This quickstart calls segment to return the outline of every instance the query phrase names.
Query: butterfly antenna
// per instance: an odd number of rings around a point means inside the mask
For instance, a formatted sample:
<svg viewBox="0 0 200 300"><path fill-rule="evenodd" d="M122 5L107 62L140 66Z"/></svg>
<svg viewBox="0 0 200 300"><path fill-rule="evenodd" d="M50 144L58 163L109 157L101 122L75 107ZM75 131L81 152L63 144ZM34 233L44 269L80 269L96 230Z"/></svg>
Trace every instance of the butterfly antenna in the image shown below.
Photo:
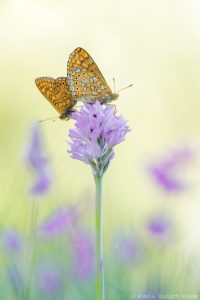
<svg viewBox="0 0 200 300"><path fill-rule="evenodd" d="M114 91L115 94L116 89L115 78L113 78Z"/></svg>
<svg viewBox="0 0 200 300"><path fill-rule="evenodd" d="M128 88L132 87L133 85L134 84L130 84L130 85L117 91L117 93Z"/></svg>
<svg viewBox="0 0 200 300"><path fill-rule="evenodd" d="M38 121L39 123L43 123L42 122L50 120L55 121L60 117L58 116L54 117L53 117L42 120Z"/></svg>

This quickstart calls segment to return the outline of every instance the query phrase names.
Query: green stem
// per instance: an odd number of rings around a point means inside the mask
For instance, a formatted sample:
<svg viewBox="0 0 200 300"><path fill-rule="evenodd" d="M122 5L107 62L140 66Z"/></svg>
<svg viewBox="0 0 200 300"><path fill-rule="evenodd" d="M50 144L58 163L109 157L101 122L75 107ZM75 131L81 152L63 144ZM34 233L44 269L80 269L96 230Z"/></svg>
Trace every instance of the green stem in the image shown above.
<svg viewBox="0 0 200 300"><path fill-rule="evenodd" d="M104 273L103 258L103 254L102 233L102 181L103 177L100 175L98 175L93 178L95 178L96 188L96 300L103 300L105 299L104 290Z"/></svg>

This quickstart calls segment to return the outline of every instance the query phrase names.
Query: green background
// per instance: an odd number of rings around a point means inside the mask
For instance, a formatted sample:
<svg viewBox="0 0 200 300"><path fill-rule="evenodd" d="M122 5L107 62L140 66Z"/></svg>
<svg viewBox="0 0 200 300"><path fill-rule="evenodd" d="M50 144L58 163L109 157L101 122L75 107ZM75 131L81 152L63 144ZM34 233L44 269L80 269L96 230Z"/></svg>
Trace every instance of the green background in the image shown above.
<svg viewBox="0 0 200 300"><path fill-rule="evenodd" d="M35 78L41 76L66 76L66 66L69 55L78 46L85 48L92 56L104 75L109 85L113 90L113 76L118 89L133 83L133 87L122 92L116 104L118 113L123 114L132 130L128 135L125 142L116 147L116 157L112 162L104 180L104 227L106 240L109 240L111 234L119 228L125 230L132 228L146 237L145 222L152 214L164 211L176 224L176 243L172 246L185 252L198 248L200 234L198 229L200 221L199 183L200 167L198 155L200 132L199 112L200 108L199 100L200 92L200 2L193 0L176 0L162 1L158 0L94 1L90 0L82 1L44 1L6 0L0 2L0 67L0 95L1 101L0 120L1 124L0 137L0 156L1 160L0 175L1 192L0 211L1 226L17 226L25 230L29 220L30 198L28 194L32 178L24 163L24 154L31 127L34 121L54 116L56 112L39 92L34 83ZM55 122L49 121L41 124L47 154L50 158L54 182L51 194L41 201L39 218L42 219L52 208L64 203L75 202L87 199L87 217L85 222L93 225L93 202L94 186L90 168L70 158L67 152L68 131L73 125L73 121L65 122L59 120ZM167 195L156 187L147 173L147 166L152 160L180 146L189 144L195 151L195 160L180 175L192 188L180 195Z"/></svg>

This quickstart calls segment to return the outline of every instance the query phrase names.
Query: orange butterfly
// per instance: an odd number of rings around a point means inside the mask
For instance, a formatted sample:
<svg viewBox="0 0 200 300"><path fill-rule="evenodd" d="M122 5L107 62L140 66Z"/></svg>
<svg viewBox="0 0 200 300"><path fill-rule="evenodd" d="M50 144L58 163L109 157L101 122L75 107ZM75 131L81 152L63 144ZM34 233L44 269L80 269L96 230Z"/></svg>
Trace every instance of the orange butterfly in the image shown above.
<svg viewBox="0 0 200 300"><path fill-rule="evenodd" d="M73 112L75 111L73 107L75 106L76 102L73 98L72 94L70 90L69 83L66 77L60 77L56 79L54 79L50 77L38 77L40 78L36 78L35 82L37 86L40 91L45 97L54 107L60 114L60 119L64 119L68 120Z"/></svg>
<svg viewBox="0 0 200 300"><path fill-rule="evenodd" d="M60 114L60 119L69 119L74 109L75 104L79 101L93 104L96 100L100 100L101 104L106 104L118 98L118 94L112 92L101 72L94 61L88 53L83 49L79 47L74 50L71 54L68 61L67 68L67 77L60 77L56 79L49 77L41 77L36 79L35 82L39 90L54 107Z"/></svg>
<svg viewBox="0 0 200 300"><path fill-rule="evenodd" d="M68 61L67 68L67 77L70 85L70 89L74 100L89 103L94 103L97 99L102 103L100 104L105 104L110 102L118 98L118 94L112 92L101 72L94 61L88 53L83 49L79 47L74 50L71 54Z"/></svg>

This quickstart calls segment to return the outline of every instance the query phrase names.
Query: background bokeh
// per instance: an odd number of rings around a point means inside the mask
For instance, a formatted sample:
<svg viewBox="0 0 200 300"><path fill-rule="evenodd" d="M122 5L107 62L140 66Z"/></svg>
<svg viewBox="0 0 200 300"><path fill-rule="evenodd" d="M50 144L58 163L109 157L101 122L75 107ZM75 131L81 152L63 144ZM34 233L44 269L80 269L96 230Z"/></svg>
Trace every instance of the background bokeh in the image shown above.
<svg viewBox="0 0 200 300"><path fill-rule="evenodd" d="M173 0L165 1L155 0L151 1L145 0L87 1L4 0L0 1L0 67L0 93L1 101L0 120L1 124L0 137L1 144L0 151L1 162L0 173L1 190L0 213L1 226L17 226L25 232L29 217L30 198L27 200L31 177L24 163L24 151L33 122L57 115L54 110L36 88L34 81L37 76L66 76L66 66L69 55L78 46L85 48L97 63L112 89L114 76L118 90L133 82L133 87L121 92L116 104L118 113L124 115L132 130L127 136L126 141L116 148L116 155L104 179L104 217L105 245L110 239L114 231L133 229L145 237L147 233L145 228L147 220L153 215L163 213L169 217L176 225L175 243L170 247L187 255L198 251L200 242L200 217L200 190L199 177L200 173L199 152L200 127L199 116L200 106L199 102L200 90L200 3L196 0ZM43 218L55 207L63 203L80 202L82 198L89 198L92 212L94 187L90 168L70 158L67 152L68 131L73 125L73 121L63 122L58 120L41 123L46 149L50 158L54 185L47 200L41 201L39 219ZM188 188L182 193L170 193L157 186L148 171L149 164L157 161L175 150L188 146L194 151L194 157L180 172L181 179L187 183ZM83 222L93 225L93 213Z"/></svg>

